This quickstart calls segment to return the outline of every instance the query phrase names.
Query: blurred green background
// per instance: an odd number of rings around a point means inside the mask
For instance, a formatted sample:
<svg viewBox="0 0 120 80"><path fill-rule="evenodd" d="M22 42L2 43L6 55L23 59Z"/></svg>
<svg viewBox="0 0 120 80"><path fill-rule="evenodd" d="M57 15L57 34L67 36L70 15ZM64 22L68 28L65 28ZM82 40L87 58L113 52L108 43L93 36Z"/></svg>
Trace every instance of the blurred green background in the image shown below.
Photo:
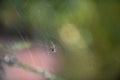
<svg viewBox="0 0 120 80"><path fill-rule="evenodd" d="M23 33L21 34L29 36L33 39L38 40L45 37L49 39L55 40L57 42L63 47L65 59L65 65L63 70L60 75L67 80L120 80L120 26L120 4L119 0L1 0L0 3L0 33L8 32L8 33L12 32L16 32L16 29L18 29Z"/></svg>

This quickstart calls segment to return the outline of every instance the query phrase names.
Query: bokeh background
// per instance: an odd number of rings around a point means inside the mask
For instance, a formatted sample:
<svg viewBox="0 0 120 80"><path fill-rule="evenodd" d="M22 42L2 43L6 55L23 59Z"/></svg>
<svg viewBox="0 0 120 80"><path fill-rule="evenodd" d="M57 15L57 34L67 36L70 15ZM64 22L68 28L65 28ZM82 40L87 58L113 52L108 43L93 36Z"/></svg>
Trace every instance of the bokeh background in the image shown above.
<svg viewBox="0 0 120 80"><path fill-rule="evenodd" d="M67 80L120 80L120 26L120 4L119 0L1 0L0 3L0 36L9 35L20 37L19 32L23 35L23 36L36 41L41 41L48 42L51 40L56 43L60 46L64 56L64 66L60 74L60 76L61 76Z"/></svg>

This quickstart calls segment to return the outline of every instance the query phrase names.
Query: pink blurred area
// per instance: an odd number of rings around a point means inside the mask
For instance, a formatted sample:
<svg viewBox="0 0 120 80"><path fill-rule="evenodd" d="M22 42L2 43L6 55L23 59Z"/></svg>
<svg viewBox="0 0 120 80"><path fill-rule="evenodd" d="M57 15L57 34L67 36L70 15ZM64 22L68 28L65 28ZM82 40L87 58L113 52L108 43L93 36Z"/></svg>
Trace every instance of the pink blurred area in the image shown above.
<svg viewBox="0 0 120 80"><path fill-rule="evenodd" d="M17 50L19 51L16 50L14 53L18 54L17 55L18 60L22 63L24 63L34 67L37 69L42 69L46 71L48 71L55 74L59 73L61 71L63 63L63 57L60 52L61 51L58 51L54 53L50 53L49 50L41 48L42 47L36 46L35 46L33 42L32 45L34 45L33 47L21 50ZM40 75L37 74L23 69L15 66L11 66L3 65L5 72L5 74L6 80L50 80L46 78L44 76ZM5 38L3 39L7 39L7 41L13 41L10 39ZM0 41L3 41L4 41L1 37Z"/></svg>

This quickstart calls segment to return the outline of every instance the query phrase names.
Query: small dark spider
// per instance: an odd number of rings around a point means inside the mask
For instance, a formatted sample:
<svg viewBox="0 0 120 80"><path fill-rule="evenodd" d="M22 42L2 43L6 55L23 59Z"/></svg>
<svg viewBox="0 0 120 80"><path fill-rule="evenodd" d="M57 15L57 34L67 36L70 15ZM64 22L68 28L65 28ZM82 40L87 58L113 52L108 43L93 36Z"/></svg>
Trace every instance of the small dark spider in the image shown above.
<svg viewBox="0 0 120 80"><path fill-rule="evenodd" d="M52 42L54 41L50 41L50 48L52 52L56 52L56 47L54 43Z"/></svg>

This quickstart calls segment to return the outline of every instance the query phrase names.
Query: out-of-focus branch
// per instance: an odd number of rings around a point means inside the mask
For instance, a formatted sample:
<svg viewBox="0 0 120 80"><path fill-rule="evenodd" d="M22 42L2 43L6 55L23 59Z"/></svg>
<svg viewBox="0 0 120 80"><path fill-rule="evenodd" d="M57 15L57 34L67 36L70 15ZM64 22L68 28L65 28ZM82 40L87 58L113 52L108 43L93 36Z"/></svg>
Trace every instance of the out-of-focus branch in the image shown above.
<svg viewBox="0 0 120 80"><path fill-rule="evenodd" d="M0 54L0 59L1 61L9 66L16 66L28 71L30 71L37 74L42 75L46 78L50 79L51 80L64 80L62 78L57 76L57 75L51 73L41 69L41 70L36 69L36 68L24 63L19 62L17 58L14 54L9 54L10 52L6 50L3 50L7 48L4 46L2 45L4 44L0 44L0 51L1 49ZM18 46L18 43L17 46L16 45L12 45L10 48L12 47L12 49L14 49L13 46L15 46L15 48L18 47L19 48L25 47L25 49L27 44L29 44L25 42L22 44L21 42ZM28 47L31 45L27 46Z"/></svg>
<svg viewBox="0 0 120 80"><path fill-rule="evenodd" d="M57 75L51 73L41 69L42 70L39 70L27 64L22 63L18 61L16 57L12 57L12 58L8 56L5 56L4 61L3 62L8 65L11 66L16 66L21 68L25 70L27 70L37 74L42 75L46 78L47 78L51 80L65 80L63 79L62 78L57 76Z"/></svg>
<svg viewBox="0 0 120 80"><path fill-rule="evenodd" d="M33 72L37 74L42 75L45 77L50 79L51 80L59 80L57 79L62 80L64 79L61 79L55 75L51 73L41 69L42 70L38 70L35 68L26 64L21 63L19 62L15 62L15 65L29 71Z"/></svg>

